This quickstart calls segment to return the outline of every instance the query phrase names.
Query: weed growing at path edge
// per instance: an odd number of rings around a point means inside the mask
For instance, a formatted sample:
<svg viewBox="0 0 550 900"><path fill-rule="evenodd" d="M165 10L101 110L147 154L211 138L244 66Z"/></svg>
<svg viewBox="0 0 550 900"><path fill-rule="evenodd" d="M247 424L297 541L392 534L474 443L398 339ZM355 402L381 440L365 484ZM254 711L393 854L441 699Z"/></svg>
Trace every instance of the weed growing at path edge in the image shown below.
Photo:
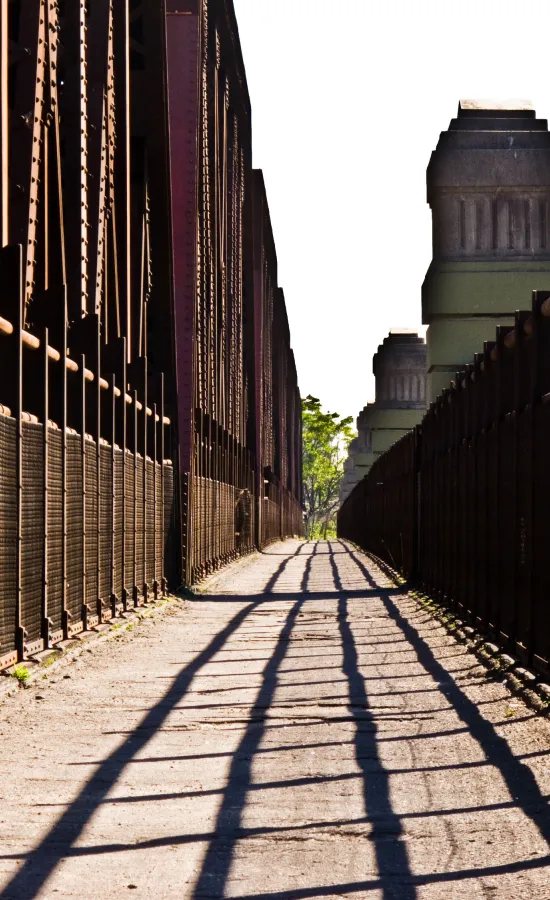
<svg viewBox="0 0 550 900"><path fill-rule="evenodd" d="M18 665L12 670L12 675L22 686L26 685L30 677L30 673L27 667L23 665Z"/></svg>

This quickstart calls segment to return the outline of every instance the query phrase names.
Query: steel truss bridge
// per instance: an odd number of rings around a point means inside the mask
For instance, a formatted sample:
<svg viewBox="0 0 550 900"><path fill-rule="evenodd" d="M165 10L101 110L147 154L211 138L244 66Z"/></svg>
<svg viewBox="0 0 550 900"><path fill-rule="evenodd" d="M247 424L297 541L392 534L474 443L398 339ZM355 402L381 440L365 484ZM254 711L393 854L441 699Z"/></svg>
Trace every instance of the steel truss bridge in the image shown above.
<svg viewBox="0 0 550 900"><path fill-rule="evenodd" d="M232 0L0 0L0 574L0 669L89 628L172 587L197 580L233 558L280 537L302 534L301 483L301 404L263 177L252 169L250 104Z"/></svg>

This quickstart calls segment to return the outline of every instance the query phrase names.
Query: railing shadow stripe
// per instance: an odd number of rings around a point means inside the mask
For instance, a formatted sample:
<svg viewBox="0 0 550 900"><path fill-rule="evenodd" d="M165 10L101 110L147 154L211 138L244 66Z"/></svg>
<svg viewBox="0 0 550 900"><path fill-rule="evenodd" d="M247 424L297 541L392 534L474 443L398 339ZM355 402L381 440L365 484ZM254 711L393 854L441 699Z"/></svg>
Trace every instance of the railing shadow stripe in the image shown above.
<svg viewBox="0 0 550 900"><path fill-rule="evenodd" d="M436 658L431 648L415 627L404 617L390 594L385 593L380 597L389 614L416 652L418 660L438 685L473 739L478 743L489 763L498 769L510 794L519 809L535 824L544 840L550 845L550 817L546 798L542 795L532 770L515 757L506 739L498 734L494 725L484 718L477 706L461 689L453 679L448 670ZM361 571L368 577L368 569L355 552L351 552L352 557Z"/></svg>
<svg viewBox="0 0 550 900"><path fill-rule="evenodd" d="M282 629L273 652L263 672L261 686L254 705L251 709L247 728L233 757L216 822L213 839L209 843L192 897L215 896L220 898L224 895L236 843L239 839L240 825L252 779L252 764L266 730L265 716L259 724L256 717L259 711L270 707L277 688L277 673L286 653L294 626L306 598L308 580L317 545L307 558L301 585L303 595L293 604Z"/></svg>
<svg viewBox="0 0 550 900"><path fill-rule="evenodd" d="M377 731L374 713L369 716L369 728L365 729L365 716L352 706L351 710L355 721L355 751L356 763L362 774L365 814L370 819L382 818L383 824L378 832L375 824L372 836L379 876L378 886L385 900L395 900L396 881L399 881L399 900L414 900L417 896L416 888L411 882L411 870L406 846L402 840L403 828L400 817L394 812L391 802L389 776L382 763L379 752ZM360 698L363 710L370 710L370 704L365 681L359 669L358 653L348 614L348 603L335 558L331 553L330 559L335 587L338 594L338 622L342 645L343 657L342 669L348 681L350 698ZM388 828L392 835L392 840L388 841Z"/></svg>
<svg viewBox="0 0 550 900"><path fill-rule="evenodd" d="M61 860L71 854L71 849L96 811L117 782L125 768L161 728L172 711L185 695L198 672L215 656L251 613L266 600L264 594L252 598L210 642L175 678L171 686L158 703L154 705L136 728L131 733L131 741L127 740L105 759L86 783L77 797L66 809L39 845L28 855L24 864L0 893L0 900L33 900L51 875ZM270 581L274 585L288 563L289 558L277 568ZM293 556L301 552L301 545ZM240 600L236 595L235 602Z"/></svg>

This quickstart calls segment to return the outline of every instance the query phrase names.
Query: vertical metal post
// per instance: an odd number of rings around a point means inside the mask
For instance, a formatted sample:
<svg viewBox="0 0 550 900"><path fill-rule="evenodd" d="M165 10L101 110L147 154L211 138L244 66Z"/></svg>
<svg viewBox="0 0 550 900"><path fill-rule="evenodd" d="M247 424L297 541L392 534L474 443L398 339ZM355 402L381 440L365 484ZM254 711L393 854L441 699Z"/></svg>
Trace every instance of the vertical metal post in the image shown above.
<svg viewBox="0 0 550 900"><path fill-rule="evenodd" d="M536 352L532 349L536 337L526 337L524 327L531 314L526 312L517 312L516 316L514 358L514 419L516 499L516 572L513 621L514 638L517 651L525 663L530 663L533 655L535 611L533 605L535 600L533 570L534 520L534 492L535 484L534 461L534 424L535 416Z"/></svg>
<svg viewBox="0 0 550 900"><path fill-rule="evenodd" d="M411 583L416 584L419 576L419 568L421 524L420 512L421 472L420 466L421 450L421 427L417 426L414 430L414 434L412 450L412 480L413 502L412 535L412 565L410 573Z"/></svg>
<svg viewBox="0 0 550 900"><path fill-rule="evenodd" d="M472 624L475 626L478 602L478 588L476 574L475 548L477 541L477 532L478 520L475 514L476 470L475 458L473 450L475 446L475 409L474 405L476 393L472 378L475 367L468 364L465 385L465 421L467 502L465 510L466 516L468 522L466 539L467 557L467 570L468 574L465 580L465 589L467 596L467 606L468 616ZM437 494L438 502L440 495L439 488Z"/></svg>
<svg viewBox="0 0 550 900"><path fill-rule="evenodd" d="M147 556L147 457L148 446L147 433L148 426L147 407L148 400L147 381L147 361L145 357L140 360L141 376L141 388L143 408L142 410L143 416L142 448L143 452L142 462L143 474L142 496L141 500L143 508L143 520L142 524L143 534L143 549L142 570L143 578L142 587L144 603L148 602L148 590L146 564Z"/></svg>
<svg viewBox="0 0 550 900"><path fill-rule="evenodd" d="M534 639L534 662L538 670L547 672L550 666L550 619L548 603L548 591L550 583L550 574L547 561L546 538L546 526L550 492L550 480L548 476L548 439L550 435L550 413L548 404L550 385L550 319L542 313L544 307L548 306L550 291L534 291L532 300L533 344L532 390L534 423L533 428L534 454L534 464L533 478L536 484L533 500L533 546L532 550L533 590L535 604Z"/></svg>
<svg viewBox="0 0 550 900"><path fill-rule="evenodd" d="M496 486L497 490L496 499L497 512L496 519L495 538L497 561L501 559L501 545L503 529L503 517L507 511L502 509L500 476L502 451L502 436L505 404L503 397L503 374L504 334L505 330L500 325L497 329L496 361L495 372L496 383L495 412L495 427L496 431L495 450L495 455L493 463L496 474ZM493 619L492 623L496 639L500 642L501 636L502 608L502 585L501 565L497 566L497 582L494 597ZM508 514L512 513L508 509Z"/></svg>
<svg viewBox="0 0 550 900"><path fill-rule="evenodd" d="M80 409L81 413L80 420L81 452L82 490L82 568L81 583L82 605L81 616L84 630L87 628L87 614L88 610L86 605L87 583L86 545L87 529L87 496L86 473L86 390L85 367L86 359L84 354L81 354L79 362L80 391Z"/></svg>
<svg viewBox="0 0 550 900"><path fill-rule="evenodd" d="M285 537L284 530L284 492L285 494L284 487L281 483L279 490L279 516L280 520L279 529L279 537L282 541Z"/></svg>
<svg viewBox="0 0 550 900"><path fill-rule="evenodd" d="M539 331L533 326L536 314L536 292L532 292L532 314L525 313L519 317L522 332L521 347L522 352L528 358L527 382L524 386L525 393L521 403L527 402L523 415L527 417L528 490L527 561L527 581L529 612L528 630L526 635L528 656L528 662L532 663L535 651L536 607L537 600L535 567L536 551L536 515L535 511L537 474L536 469L536 448L538 357L539 349L538 345ZM531 323L531 339L526 338L525 328L529 319Z"/></svg>
<svg viewBox="0 0 550 900"><path fill-rule="evenodd" d="M138 450L138 395L135 389L132 393L133 401L133 410L134 414L133 421L133 441L134 463L134 510L133 557L134 572L133 573L133 604L136 608L139 604L139 593L137 583L137 507L138 503L137 490Z"/></svg>
<svg viewBox="0 0 550 900"><path fill-rule="evenodd" d="M42 609L41 614L41 633L44 649L50 648L50 629L52 624L48 614L48 515L49 499L48 495L49 469L48 463L49 453L49 366L48 347L49 335L48 328L43 328L41 335L41 353L42 359L41 363L43 383L42 388L42 411L41 416L43 424L43 498L44 520L43 555ZM59 361L64 365L64 360Z"/></svg>
<svg viewBox="0 0 550 900"><path fill-rule="evenodd" d="M67 417L67 369L66 365L67 349L67 293L66 286L62 288L62 301L58 314L60 318L59 333L61 337L61 345L59 349L62 365L60 373L61 377L61 401L62 413L61 417L62 439L62 545L61 549L62 569L62 625L64 640L68 639L70 635L70 614L67 608L67 503L68 499L67 480L67 428L68 424Z"/></svg>
<svg viewBox="0 0 550 900"><path fill-rule="evenodd" d="M126 394L127 384L126 361L126 339L122 338L119 350L119 360L120 372L119 376L121 396L120 402L119 435L122 458L122 489L121 493L122 513L122 539L121 574L121 582L122 588L121 599L124 612L128 610L128 594L126 586L126 473L127 427L127 413Z"/></svg>
<svg viewBox="0 0 550 900"><path fill-rule="evenodd" d="M206 574L211 574L212 544L212 526L211 503L207 502L204 512L205 517L204 554L204 561L206 568ZM212 461L212 418L208 414L207 427L205 439L206 443L206 459L207 463L206 470L206 475L208 490L207 497L209 502L214 489L214 485Z"/></svg>
<svg viewBox="0 0 550 900"><path fill-rule="evenodd" d="M95 406L95 423L96 457L95 461L96 467L96 508L97 512L96 519L96 567L97 579L96 612L99 624L103 623L103 608L100 588L102 564L101 555L101 436L101 389L100 385L101 369L101 361L100 342L101 336L99 316L96 316L95 331L93 337L94 370L95 378L94 384Z"/></svg>
<svg viewBox="0 0 550 900"><path fill-rule="evenodd" d="M13 336L14 348L14 391L16 431L16 465L16 567L15 590L15 646L18 660L24 659L26 632L24 628L22 616L22 493L23 489L22 468L22 424L23 382L23 354L22 339L24 308L23 254L21 246L17 245L10 254L9 264L9 279L5 289L13 291L14 332Z"/></svg>
<svg viewBox="0 0 550 900"><path fill-rule="evenodd" d="M80 356L82 374L81 389L83 397L82 405L82 429L84 433L88 431L95 444L95 459L94 459L96 482L93 487L89 485L84 476L83 485L85 522L84 529L84 549L89 541L92 533L97 544L92 562L88 555L84 556L85 581L86 591L83 596L82 618L84 629L88 630L102 620L101 600L99 594L100 560L100 462L101 412L101 394L100 379L101 375L100 352L100 320L98 314L90 314L72 325L71 331L72 343L86 354ZM88 520L87 498L91 497L91 491L95 496L95 521ZM88 585L96 577L96 593L93 599L93 608L88 603ZM88 385L85 380L85 366L86 362L94 374L94 380ZM91 453L92 447L89 443L84 452ZM85 475L87 465L84 459ZM95 568L95 577L91 574Z"/></svg>
<svg viewBox="0 0 550 900"><path fill-rule="evenodd" d="M153 592L155 602L158 598L157 561L157 505L158 501L157 492L157 471L158 459L157 454L158 450L157 429L157 405L155 402L153 406L153 504ZM162 428L162 422L160 427Z"/></svg>
<svg viewBox="0 0 550 900"><path fill-rule="evenodd" d="M134 361L130 369L133 383L137 388L134 392L135 426L136 476L137 474L137 449L142 453L141 465L143 477L141 496L135 499L141 506L143 520L142 525L142 552L138 571L136 559L136 572L135 591L143 593L144 602L147 602L148 591L146 577L147 537L146 533L147 519L147 438L148 420L147 413L148 391L148 382L147 359L143 356ZM138 419L138 397L143 418L140 423Z"/></svg>
<svg viewBox="0 0 550 900"><path fill-rule="evenodd" d="M163 597L167 592L167 584L165 562L165 533L164 529L165 505L165 485L164 470L165 448L164 402L164 376L161 374L160 387L160 451L161 473L161 495L160 500L162 513L161 517L163 532L162 532L160 569L161 573L161 590Z"/></svg>
<svg viewBox="0 0 550 900"><path fill-rule="evenodd" d="M207 481L206 452L206 438L204 426L204 414L199 410L195 419L196 424L195 445L196 449L192 459L189 483L193 491L190 495L187 525L187 545L189 549L189 563L187 574L190 583L195 579L198 569L204 566L206 550L206 537L205 532L206 526L205 493ZM205 511L203 515L195 515L199 507ZM191 505L191 496L194 501ZM202 570L200 575L205 574Z"/></svg>
<svg viewBox="0 0 550 900"><path fill-rule="evenodd" d="M115 494L116 472L116 451L115 447L116 441L116 407L115 376L113 372L111 379L110 389L111 413L110 419L111 465L111 518L110 565L110 601L112 618L117 615L117 606L118 600L115 588L115 545L116 539L115 516L116 497Z"/></svg>

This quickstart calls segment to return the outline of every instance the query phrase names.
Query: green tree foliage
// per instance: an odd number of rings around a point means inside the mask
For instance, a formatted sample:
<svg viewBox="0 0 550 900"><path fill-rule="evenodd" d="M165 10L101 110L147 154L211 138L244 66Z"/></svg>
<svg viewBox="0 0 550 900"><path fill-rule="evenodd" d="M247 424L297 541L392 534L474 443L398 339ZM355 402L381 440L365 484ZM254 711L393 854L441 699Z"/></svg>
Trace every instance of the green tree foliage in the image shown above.
<svg viewBox="0 0 550 900"><path fill-rule="evenodd" d="M310 539L335 537L336 531L336 514L338 506L339 493L344 470L344 463L349 445L355 434L352 427L353 417L343 418L337 413L326 413L322 411L320 401L309 394L302 402L303 440L303 471L306 535Z"/></svg>

